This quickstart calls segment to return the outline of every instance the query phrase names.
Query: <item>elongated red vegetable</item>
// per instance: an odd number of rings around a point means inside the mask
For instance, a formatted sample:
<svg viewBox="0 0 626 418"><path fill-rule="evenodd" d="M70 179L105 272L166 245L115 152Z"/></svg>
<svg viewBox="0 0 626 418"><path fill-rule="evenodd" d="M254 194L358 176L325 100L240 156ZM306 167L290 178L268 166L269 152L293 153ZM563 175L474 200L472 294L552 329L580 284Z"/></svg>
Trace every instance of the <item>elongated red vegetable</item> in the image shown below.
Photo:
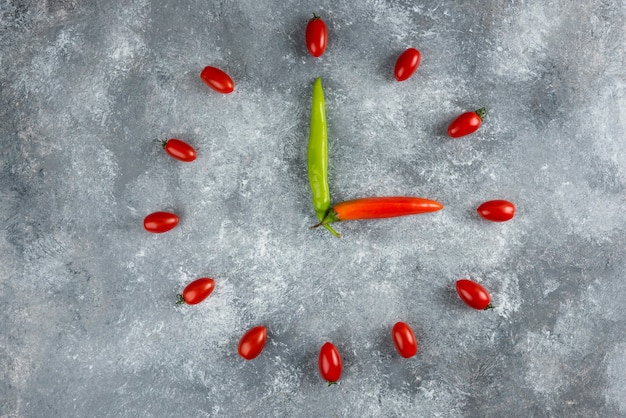
<svg viewBox="0 0 626 418"><path fill-rule="evenodd" d="M341 221L354 220L386 218L411 215L437 211L443 209L443 204L436 201L417 197L395 196L390 197L376 197L356 199L339 203L333 206L322 222L322 224Z"/></svg>

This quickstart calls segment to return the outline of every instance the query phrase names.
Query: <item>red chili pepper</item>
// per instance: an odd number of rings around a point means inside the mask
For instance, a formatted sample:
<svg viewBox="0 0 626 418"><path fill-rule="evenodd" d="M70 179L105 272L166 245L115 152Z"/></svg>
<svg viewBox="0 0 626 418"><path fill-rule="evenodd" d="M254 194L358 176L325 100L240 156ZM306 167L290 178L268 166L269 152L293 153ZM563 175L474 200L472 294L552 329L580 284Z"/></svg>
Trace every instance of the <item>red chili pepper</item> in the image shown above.
<svg viewBox="0 0 626 418"><path fill-rule="evenodd" d="M437 211L442 209L444 205L439 202L423 198L413 197L393 196L395 197L377 197L356 199L339 203L333 206L321 224L341 221L396 217L418 214Z"/></svg>

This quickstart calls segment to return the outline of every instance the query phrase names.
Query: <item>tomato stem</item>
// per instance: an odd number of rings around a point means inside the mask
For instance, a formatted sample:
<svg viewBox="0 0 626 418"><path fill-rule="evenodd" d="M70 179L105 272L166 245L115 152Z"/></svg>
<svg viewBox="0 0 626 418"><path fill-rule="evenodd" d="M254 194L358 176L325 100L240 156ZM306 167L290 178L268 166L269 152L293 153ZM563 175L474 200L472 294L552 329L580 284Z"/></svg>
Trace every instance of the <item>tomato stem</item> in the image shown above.
<svg viewBox="0 0 626 418"><path fill-rule="evenodd" d="M161 143L163 148L165 148L167 143L167 140L162 140Z"/></svg>
<svg viewBox="0 0 626 418"><path fill-rule="evenodd" d="M485 310L493 310L495 309L494 304L493 306L490 302L484 309Z"/></svg>
<svg viewBox="0 0 626 418"><path fill-rule="evenodd" d="M320 19L320 15L319 17L316 13L313 13L313 19Z"/></svg>
<svg viewBox="0 0 626 418"><path fill-rule="evenodd" d="M328 387L329 387L333 385L337 385L337 382L335 381L328 381Z"/></svg>
<svg viewBox="0 0 626 418"><path fill-rule="evenodd" d="M487 111L485 107L483 107L481 108L476 110L475 112L479 117L481 120L482 121L486 117L487 113Z"/></svg>
<svg viewBox="0 0 626 418"><path fill-rule="evenodd" d="M177 300L176 305L186 304L184 303L186 303L184 299L182 294L178 294L177 296L178 298L178 302Z"/></svg>

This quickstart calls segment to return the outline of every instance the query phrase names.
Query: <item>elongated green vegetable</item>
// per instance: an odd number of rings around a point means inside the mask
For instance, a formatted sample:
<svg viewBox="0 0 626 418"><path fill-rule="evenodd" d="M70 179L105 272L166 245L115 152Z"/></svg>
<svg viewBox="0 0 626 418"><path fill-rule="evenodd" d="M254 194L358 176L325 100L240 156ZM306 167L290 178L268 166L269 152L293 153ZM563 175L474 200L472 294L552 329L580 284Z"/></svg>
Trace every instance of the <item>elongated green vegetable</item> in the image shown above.
<svg viewBox="0 0 626 418"><path fill-rule="evenodd" d="M317 78L313 84L312 97L312 102L308 148L308 170L309 180L311 188L313 205L319 220L323 220L330 206L330 193L327 179L328 161L328 147L327 130L325 110L325 104L321 78Z"/></svg>
<svg viewBox="0 0 626 418"><path fill-rule="evenodd" d="M312 102L308 148L308 172L310 185L312 193L312 203L317 216L320 221L324 220L330 207L330 193L328 183L328 144L325 105L324 97L321 78L318 77L313 84L312 97ZM324 224L327 229L336 236L340 236L330 225Z"/></svg>

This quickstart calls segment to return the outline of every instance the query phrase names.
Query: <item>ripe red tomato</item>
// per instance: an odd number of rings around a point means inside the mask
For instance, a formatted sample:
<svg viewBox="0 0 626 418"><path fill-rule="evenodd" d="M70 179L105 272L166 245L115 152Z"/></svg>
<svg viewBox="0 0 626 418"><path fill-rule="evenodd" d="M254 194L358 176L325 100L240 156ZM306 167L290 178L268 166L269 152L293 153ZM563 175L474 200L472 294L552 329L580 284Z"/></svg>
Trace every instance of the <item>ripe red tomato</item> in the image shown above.
<svg viewBox="0 0 626 418"><path fill-rule="evenodd" d="M190 145L178 139L173 138L163 142L163 146L167 154L176 159L181 161L188 162L194 161L196 158L196 152L194 148Z"/></svg>
<svg viewBox="0 0 626 418"><path fill-rule="evenodd" d="M418 347L417 341L414 333L410 326L403 322L397 322L392 329L392 338L395 346L400 355L405 358L409 358L413 356L417 353Z"/></svg>
<svg viewBox="0 0 626 418"><path fill-rule="evenodd" d="M490 301L490 295L484 287L477 283L467 279L461 279L456 282L456 289L459 296L468 306L478 310L485 310L494 308Z"/></svg>
<svg viewBox="0 0 626 418"><path fill-rule="evenodd" d="M251 360L257 357L262 351L265 345L267 338L267 331L265 326L256 326L245 333L240 340L238 347L238 352L240 356L247 360Z"/></svg>
<svg viewBox="0 0 626 418"><path fill-rule="evenodd" d="M156 212L151 214L150 214L144 218L144 227L148 232L157 233L163 233L168 231L176 227L179 222L179 217L175 214L167 212Z"/></svg>
<svg viewBox="0 0 626 418"><path fill-rule="evenodd" d="M421 54L417 49L413 48L408 48L398 57L395 65L394 74L397 81L402 81L406 80L411 77L418 67L420 63L421 58Z"/></svg>
<svg viewBox="0 0 626 418"><path fill-rule="evenodd" d="M305 38L307 48L310 54L315 57L320 57L325 51L327 45L328 35L327 27L324 21L318 16L314 14L314 18L310 19L306 27Z"/></svg>
<svg viewBox="0 0 626 418"><path fill-rule="evenodd" d="M186 286L179 298L178 304L182 304L185 303L191 305L197 304L203 301L211 294L214 289L215 281L211 278L199 278Z"/></svg>
<svg viewBox="0 0 626 418"><path fill-rule="evenodd" d="M201 79L210 87L216 91L220 93L227 94L233 92L234 88L234 83L230 76L226 73L220 69L210 66L206 66L202 71L200 75Z"/></svg>
<svg viewBox="0 0 626 418"><path fill-rule="evenodd" d="M329 386L336 383L340 378L342 370L342 361L338 350L332 343L326 342L321 348L318 360L318 367L322 378L328 382Z"/></svg>
<svg viewBox="0 0 626 418"><path fill-rule="evenodd" d="M449 124L448 131L448 135L453 138L461 137L475 132L481 125L482 121L486 115L486 110L484 107L473 112L466 112L460 115Z"/></svg>
<svg viewBox="0 0 626 418"><path fill-rule="evenodd" d="M515 213L515 207L513 203L505 200L490 200L492 201L487 201L481 204L477 209L478 214L485 219L490 221L497 222L502 222L507 221L513 218Z"/></svg>

